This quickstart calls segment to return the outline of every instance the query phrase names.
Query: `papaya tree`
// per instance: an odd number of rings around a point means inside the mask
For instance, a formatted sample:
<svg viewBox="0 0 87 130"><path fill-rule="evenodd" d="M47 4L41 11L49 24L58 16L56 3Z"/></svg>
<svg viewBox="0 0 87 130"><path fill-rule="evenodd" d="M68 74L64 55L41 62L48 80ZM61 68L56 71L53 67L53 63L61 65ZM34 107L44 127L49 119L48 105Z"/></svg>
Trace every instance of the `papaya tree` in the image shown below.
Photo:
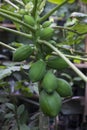
<svg viewBox="0 0 87 130"><path fill-rule="evenodd" d="M5 7L3 3L0 9L0 17L3 18L11 20L14 24L17 30L13 29L7 28L3 26L0 26L0 29L10 32L23 37L29 40L28 44L23 44L17 48L15 48L2 42L0 42L0 46L1 45L11 50L12 50L12 61L16 63L16 62L20 62L24 66L29 59L30 59L29 66L30 66L25 74L27 73L27 75L29 82L36 83L38 84L39 96L39 104L42 115L40 118L39 130L43 130L48 129L48 124L47 127L43 127L40 125L44 124L44 123L46 119L49 121L48 117L54 118L58 115L61 110L62 104L62 99L68 97L66 98L73 96L72 88L70 84L65 80L57 76L56 72L60 69L60 71L69 67L85 82L87 82L87 77L72 63L72 59L76 59L82 61L87 61L87 59L80 57L86 53L81 53L82 55L78 58L76 51L72 53L69 48L68 50L64 45L68 45L69 42L71 42L70 45L71 45L82 40L85 36L87 32L86 30L87 26L87 25L82 23L77 19L75 19L74 23L72 22L71 21L70 25L65 24L65 26L59 26L55 25L54 27L54 21L53 23L50 19L49 21L50 16L63 7L67 3L71 5L71 4L75 2L75 0L47 0L49 1L43 0L18 0L12 1L6 0L7 6L8 4L7 8ZM55 32L59 30L64 30L66 34L67 35L63 37L61 45L55 39L55 37L58 37ZM55 7L45 14L42 14L47 3L48 1L50 5L54 3ZM42 122L43 113L45 116L45 120L43 121ZM20 123L18 126L18 130L21 130ZM76 18L78 18L77 15ZM69 54L66 53L68 52Z"/></svg>

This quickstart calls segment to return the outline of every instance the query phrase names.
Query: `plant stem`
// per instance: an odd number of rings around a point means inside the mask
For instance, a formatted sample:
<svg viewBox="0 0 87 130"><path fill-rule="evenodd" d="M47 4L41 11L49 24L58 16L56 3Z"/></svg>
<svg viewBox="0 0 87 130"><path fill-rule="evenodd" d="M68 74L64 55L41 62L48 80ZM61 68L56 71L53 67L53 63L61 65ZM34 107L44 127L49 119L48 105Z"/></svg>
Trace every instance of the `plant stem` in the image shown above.
<svg viewBox="0 0 87 130"><path fill-rule="evenodd" d="M65 62L78 74L86 83L87 81L87 77L74 65L69 59L65 57L63 53L60 52L57 48L50 44L48 43L50 42L39 40L37 41L41 44L44 44L48 46L53 50L55 51L57 55L58 55L65 60Z"/></svg>
<svg viewBox="0 0 87 130"><path fill-rule="evenodd" d="M27 38L32 39L32 36L28 34L18 31L11 29L6 27L0 26L0 29L4 29L3 30L11 32L16 34L17 35L23 36Z"/></svg>
<svg viewBox="0 0 87 130"><path fill-rule="evenodd" d="M82 35L76 31L71 29L69 27L57 26L56 26L52 28L56 29L60 29L69 31L75 33L79 35Z"/></svg>
<svg viewBox="0 0 87 130"><path fill-rule="evenodd" d="M20 130L20 123L19 122L18 114L17 114L17 106L15 105L15 119L16 119L17 126L18 130ZM15 103L16 104L16 103Z"/></svg>
<svg viewBox="0 0 87 130"><path fill-rule="evenodd" d="M44 21L56 11L62 6L67 3L67 0L65 0L62 4L58 5L55 7L49 12L45 15L39 19L39 21L40 23Z"/></svg>
<svg viewBox="0 0 87 130"><path fill-rule="evenodd" d="M18 10L20 8L18 6L14 4L10 1L8 0L3 0Z"/></svg>
<svg viewBox="0 0 87 130"><path fill-rule="evenodd" d="M34 6L32 14L35 19L36 15L37 11L36 12L37 8L38 0L34 0Z"/></svg>
<svg viewBox="0 0 87 130"><path fill-rule="evenodd" d="M4 9L0 9L0 12L2 12L9 15L17 18L22 19L22 15L9 11Z"/></svg>
<svg viewBox="0 0 87 130"><path fill-rule="evenodd" d="M35 30L33 27L27 24L20 20L16 18L6 14L2 12L0 12L0 15L3 17L8 18L13 21L20 24L21 25L22 25L30 29L30 31L34 32Z"/></svg>
<svg viewBox="0 0 87 130"><path fill-rule="evenodd" d="M17 50L16 49L2 42L0 42L0 46L1 45L13 51Z"/></svg>
<svg viewBox="0 0 87 130"><path fill-rule="evenodd" d="M24 3L23 2L19 0L15 0L16 2L22 6L24 6Z"/></svg>
<svg viewBox="0 0 87 130"><path fill-rule="evenodd" d="M67 51L73 54L76 53L74 54L83 55L87 55L87 53L85 52L77 51L72 48L68 48L70 49L64 47L60 45L55 45L56 47Z"/></svg>
<svg viewBox="0 0 87 130"><path fill-rule="evenodd" d="M87 62L87 58L83 58L76 56L75 56L64 54L66 57L73 59L75 59ZM52 54L59 55L57 53L53 52Z"/></svg>
<svg viewBox="0 0 87 130"><path fill-rule="evenodd" d="M80 33L72 29L71 29L68 27L56 26L52 28L56 29L60 29L69 31L75 33L80 36L82 35L86 35L87 33L87 32L83 33Z"/></svg>

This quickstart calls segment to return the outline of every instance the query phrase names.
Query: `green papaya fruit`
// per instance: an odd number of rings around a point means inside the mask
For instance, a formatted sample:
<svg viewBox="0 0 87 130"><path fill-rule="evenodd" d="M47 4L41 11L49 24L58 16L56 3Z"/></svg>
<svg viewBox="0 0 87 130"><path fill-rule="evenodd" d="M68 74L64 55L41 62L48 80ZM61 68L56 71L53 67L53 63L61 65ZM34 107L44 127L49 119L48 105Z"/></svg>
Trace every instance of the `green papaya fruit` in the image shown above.
<svg viewBox="0 0 87 130"><path fill-rule="evenodd" d="M24 15L23 21L28 24L32 26L34 26L35 25L35 21L33 17L29 15Z"/></svg>
<svg viewBox="0 0 87 130"><path fill-rule="evenodd" d="M52 23L51 21L45 21L42 25L43 28L49 27Z"/></svg>
<svg viewBox="0 0 87 130"><path fill-rule="evenodd" d="M54 33L54 30L50 27L46 27L48 28L44 28L39 31L39 35L40 39L45 40L50 40L52 37Z"/></svg>
<svg viewBox="0 0 87 130"><path fill-rule="evenodd" d="M24 15L27 13L25 9L20 9L18 12L19 14Z"/></svg>
<svg viewBox="0 0 87 130"><path fill-rule="evenodd" d="M68 67L68 65L65 61L65 60L58 56L50 56L47 60L47 66L51 68L60 70L64 69Z"/></svg>
<svg viewBox="0 0 87 130"><path fill-rule="evenodd" d="M57 86L56 90L61 97L69 97L73 95L71 94L73 94L71 85L65 80L61 78L57 78Z"/></svg>
<svg viewBox="0 0 87 130"><path fill-rule="evenodd" d="M40 107L44 114L50 117L56 117L59 113L60 112L62 103L61 98L57 92L55 91L51 94L46 93L43 89L40 93L39 99Z"/></svg>
<svg viewBox="0 0 87 130"><path fill-rule="evenodd" d="M18 61L18 62L28 59L26 58L30 58L28 57L33 53L33 49L28 45L24 45L22 46L17 49L16 50L13 54L13 59L14 61Z"/></svg>
<svg viewBox="0 0 87 130"><path fill-rule="evenodd" d="M32 82L36 82L42 79L46 71L46 66L45 62L41 59L37 61L32 64L29 71L29 78Z"/></svg>
<svg viewBox="0 0 87 130"><path fill-rule="evenodd" d="M45 75L42 81L41 85L46 92L50 93L54 92L57 87L56 78L56 76L50 71L48 71Z"/></svg>

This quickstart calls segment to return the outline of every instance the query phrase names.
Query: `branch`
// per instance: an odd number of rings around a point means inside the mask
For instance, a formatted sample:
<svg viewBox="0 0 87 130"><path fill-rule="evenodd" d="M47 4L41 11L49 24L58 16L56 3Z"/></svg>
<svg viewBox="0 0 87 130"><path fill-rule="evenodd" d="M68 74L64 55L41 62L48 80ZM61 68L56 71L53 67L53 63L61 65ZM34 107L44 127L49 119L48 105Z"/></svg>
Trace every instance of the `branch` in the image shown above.
<svg viewBox="0 0 87 130"><path fill-rule="evenodd" d="M64 47L60 45L55 45L56 47L67 51L71 53L72 55L74 53L80 55L87 55L87 53L85 52L77 51L72 48L68 48L70 49Z"/></svg>
<svg viewBox="0 0 87 130"><path fill-rule="evenodd" d="M37 41L41 44L44 44L48 46L53 50L55 51L57 55L58 55L65 60L65 62L78 74L86 83L87 81L87 77L74 65L69 59L65 57L63 53L62 53L55 47L51 44L48 43L50 42L39 40Z"/></svg>
<svg viewBox="0 0 87 130"><path fill-rule="evenodd" d="M45 15L39 19L39 21L40 23L44 21L56 11L62 6L67 3L67 0L65 0L62 4L58 5L55 7L49 12Z"/></svg>
<svg viewBox="0 0 87 130"><path fill-rule="evenodd" d="M33 27L27 24L20 20L16 18L6 14L2 12L0 12L0 15L3 17L8 18L13 21L20 24L21 25L22 25L30 29L30 31L34 32L35 30Z"/></svg>
<svg viewBox="0 0 87 130"><path fill-rule="evenodd" d="M0 42L0 46L1 45L13 51L17 50L16 49L2 42Z"/></svg>
<svg viewBox="0 0 87 130"><path fill-rule="evenodd" d="M36 12L37 8L38 0L34 0L34 6L32 14L34 17L35 18L37 11Z"/></svg>
<svg viewBox="0 0 87 130"><path fill-rule="evenodd" d="M32 39L32 36L28 34L18 31L5 27L4 26L0 26L0 29L4 29L3 30L11 32L17 35L20 35L30 39Z"/></svg>
<svg viewBox="0 0 87 130"><path fill-rule="evenodd" d="M74 30L67 27L60 26L56 26L52 28L56 29L60 29L69 31L75 33L80 36L83 35L87 34L87 32L83 33L80 33Z"/></svg>
<svg viewBox="0 0 87 130"><path fill-rule="evenodd" d="M71 29L67 27L60 26L56 26L52 28L56 29L60 29L69 31L75 33L79 35L82 35L76 31Z"/></svg>
<svg viewBox="0 0 87 130"><path fill-rule="evenodd" d="M10 1L8 0L3 0L18 10L20 8L18 6L14 4Z"/></svg>
<svg viewBox="0 0 87 130"><path fill-rule="evenodd" d="M4 9L0 9L0 12L2 12L11 16L16 17L20 19L22 19L22 15L21 15L17 13L12 12Z"/></svg>
<svg viewBox="0 0 87 130"><path fill-rule="evenodd" d="M74 56L65 54L63 55L69 58L74 59L75 59L87 62L87 58L83 58L76 56ZM51 54L57 55L58 55L58 54L54 52Z"/></svg>
<svg viewBox="0 0 87 130"><path fill-rule="evenodd" d="M25 6L23 2L19 0L15 0L16 2L22 6Z"/></svg>

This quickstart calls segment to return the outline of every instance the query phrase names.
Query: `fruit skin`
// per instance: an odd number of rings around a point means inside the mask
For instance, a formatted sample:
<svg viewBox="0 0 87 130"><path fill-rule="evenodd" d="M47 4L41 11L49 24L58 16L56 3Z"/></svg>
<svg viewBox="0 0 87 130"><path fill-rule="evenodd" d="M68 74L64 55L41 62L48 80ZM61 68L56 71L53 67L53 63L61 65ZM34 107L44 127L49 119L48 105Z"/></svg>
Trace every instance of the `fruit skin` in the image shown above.
<svg viewBox="0 0 87 130"><path fill-rule="evenodd" d="M29 15L24 15L24 19L23 19L25 23L30 24L28 25L34 26L35 25L35 21L33 17Z"/></svg>
<svg viewBox="0 0 87 130"><path fill-rule="evenodd" d="M54 33L54 30L52 28L48 27L46 28L45 28L41 30L40 29L38 36L39 34L40 39L45 40L50 40Z"/></svg>
<svg viewBox="0 0 87 130"><path fill-rule="evenodd" d="M47 93L50 93L54 92L57 87L56 76L50 71L48 71L45 75L41 84L41 85L43 88Z"/></svg>
<svg viewBox="0 0 87 130"><path fill-rule="evenodd" d="M56 90L61 97L68 97L72 96L73 92L72 93L72 88L69 83L65 80L61 78L57 78L57 86Z"/></svg>
<svg viewBox="0 0 87 130"><path fill-rule="evenodd" d="M43 28L49 27L52 23L49 21L45 21L42 25Z"/></svg>
<svg viewBox="0 0 87 130"><path fill-rule="evenodd" d="M67 68L68 66L68 65L61 57L57 56L50 56L47 60L47 66L53 69L61 70Z"/></svg>
<svg viewBox="0 0 87 130"><path fill-rule="evenodd" d="M61 98L57 92L55 90L54 93L50 94L46 93L43 89L40 93L39 99L40 107L45 115L52 117L56 117L59 113L60 112L62 103Z"/></svg>
<svg viewBox="0 0 87 130"><path fill-rule="evenodd" d="M26 58L30 58L28 57L33 53L33 49L28 45L24 45L22 46L17 49L16 50L13 54L13 59L14 61L18 61L18 62L28 59Z"/></svg>
<svg viewBox="0 0 87 130"><path fill-rule="evenodd" d="M29 72L29 78L32 82L36 82L42 79L46 71L46 66L45 62L41 59L37 61L31 65Z"/></svg>

